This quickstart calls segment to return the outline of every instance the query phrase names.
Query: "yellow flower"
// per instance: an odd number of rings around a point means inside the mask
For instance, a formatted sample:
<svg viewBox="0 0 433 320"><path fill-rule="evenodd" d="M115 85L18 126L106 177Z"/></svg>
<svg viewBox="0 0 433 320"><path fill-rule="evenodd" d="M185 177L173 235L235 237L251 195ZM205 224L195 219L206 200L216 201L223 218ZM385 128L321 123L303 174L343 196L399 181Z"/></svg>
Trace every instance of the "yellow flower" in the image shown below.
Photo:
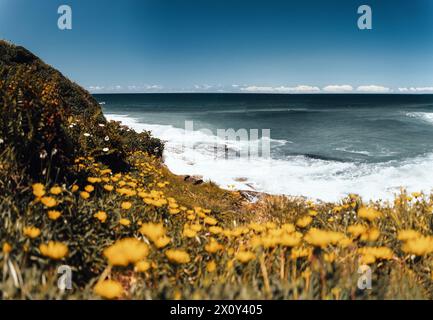
<svg viewBox="0 0 433 320"><path fill-rule="evenodd" d="M419 232L414 230L406 229L408 230L401 230L398 234L397 239L401 241L405 241L415 239L420 237L423 235Z"/></svg>
<svg viewBox="0 0 433 320"><path fill-rule="evenodd" d="M422 197L422 193L418 192L414 192L411 194L414 198L418 198Z"/></svg>
<svg viewBox="0 0 433 320"><path fill-rule="evenodd" d="M348 227L347 230L349 233L353 235L353 237L357 238L363 234L363 233L367 232L367 227L364 226L360 224L356 224Z"/></svg>
<svg viewBox="0 0 433 320"><path fill-rule="evenodd" d="M123 226L129 226L131 223L129 219L123 218L119 220L119 224Z"/></svg>
<svg viewBox="0 0 433 320"><path fill-rule="evenodd" d="M372 264L376 262L376 257L374 255L370 254L362 254L359 259L359 264L362 265L368 265Z"/></svg>
<svg viewBox="0 0 433 320"><path fill-rule="evenodd" d="M205 246L205 250L209 253L216 253L216 252L224 249L224 246L220 244L214 239L212 238L208 244L206 245Z"/></svg>
<svg viewBox="0 0 433 320"><path fill-rule="evenodd" d="M169 211L170 214L175 215L179 213L181 212L179 211L181 210L177 209L170 208Z"/></svg>
<svg viewBox="0 0 433 320"><path fill-rule="evenodd" d="M53 207L57 205L57 201L54 198L50 197L42 197L41 200L42 204L43 204L47 207L49 208Z"/></svg>
<svg viewBox="0 0 433 320"><path fill-rule="evenodd" d="M3 245L2 250L4 254L7 254L11 252L12 250L12 248L10 244L6 242Z"/></svg>
<svg viewBox="0 0 433 320"><path fill-rule="evenodd" d="M135 264L135 269L134 267L135 272L143 273L150 269L150 263L147 261L144 260L140 261Z"/></svg>
<svg viewBox="0 0 433 320"><path fill-rule="evenodd" d="M207 218L203 218L205 219L203 220L205 224L213 226L215 226L218 222L215 218L211 217L205 217Z"/></svg>
<svg viewBox="0 0 433 320"><path fill-rule="evenodd" d="M165 247L171 242L171 238L166 236L164 236L159 238L154 242L154 243L157 248L160 249Z"/></svg>
<svg viewBox="0 0 433 320"><path fill-rule="evenodd" d="M153 223L145 223L144 225L143 223L139 231L142 235L146 236L149 239L154 242L158 240L158 238L165 236L165 229L162 223L157 224Z"/></svg>
<svg viewBox="0 0 433 320"><path fill-rule="evenodd" d="M89 193L92 193L95 189L92 185L88 185L86 186L85 186L84 190Z"/></svg>
<svg viewBox="0 0 433 320"><path fill-rule="evenodd" d="M297 220L296 225L301 228L305 228L309 225L310 225L313 219L312 220L311 216L306 216Z"/></svg>
<svg viewBox="0 0 433 320"><path fill-rule="evenodd" d="M122 202L121 204L121 208L125 210L129 210L132 206L132 203L130 202Z"/></svg>
<svg viewBox="0 0 433 320"><path fill-rule="evenodd" d="M178 264L182 264L189 263L190 261L190 257L188 253L182 250L170 249L165 252L165 253L167 257L170 262Z"/></svg>
<svg viewBox="0 0 433 320"><path fill-rule="evenodd" d="M108 299L113 299L120 298L123 294L123 289L122 285L118 282L113 280L106 280L97 283L94 288L94 293L103 298Z"/></svg>
<svg viewBox="0 0 433 320"><path fill-rule="evenodd" d="M109 264L115 266L122 266L126 267L130 264L133 264L144 259L148 254L149 250L147 245L143 242L135 238L127 238L116 241L116 243L105 249L103 253L108 260Z"/></svg>
<svg viewBox="0 0 433 320"><path fill-rule="evenodd" d="M220 227L216 226L213 226L209 227L209 232L213 234L219 234L224 230Z"/></svg>
<svg viewBox="0 0 433 320"><path fill-rule="evenodd" d="M358 216L371 222L378 218L382 217L382 213L377 210L373 208L365 207L363 207L358 210Z"/></svg>
<svg viewBox="0 0 433 320"><path fill-rule="evenodd" d="M78 191L79 190L79 186L74 184L71 188L71 191L74 193Z"/></svg>
<svg viewBox="0 0 433 320"><path fill-rule="evenodd" d="M197 232L188 228L185 228L183 231L183 236L188 238L192 238L196 237L197 233Z"/></svg>
<svg viewBox="0 0 433 320"><path fill-rule="evenodd" d="M100 222L105 223L107 218L107 216L106 212L103 211L99 211L93 215L95 216L93 217L97 218Z"/></svg>
<svg viewBox="0 0 433 320"><path fill-rule="evenodd" d="M321 230L319 229L313 228L308 231L304 238L306 242L314 246L323 248L331 244L336 244L340 241L345 238L344 234L338 232Z"/></svg>
<svg viewBox="0 0 433 320"><path fill-rule="evenodd" d="M380 234L380 231L376 228L372 228L368 230L367 230L361 235L360 239L363 241L375 241L379 238Z"/></svg>
<svg viewBox="0 0 433 320"><path fill-rule="evenodd" d="M88 192L84 191L80 192L80 194L81 198L85 200L89 198L90 196L90 194Z"/></svg>
<svg viewBox="0 0 433 320"><path fill-rule="evenodd" d="M67 256L68 254L68 248L65 244L58 242L50 241L46 244L42 244L38 247L42 255L50 258L54 260L59 260Z"/></svg>
<svg viewBox="0 0 433 320"><path fill-rule="evenodd" d="M53 195L58 195L62 193L62 188L57 186L54 186L56 187L52 187L50 190L50 193Z"/></svg>
<svg viewBox="0 0 433 320"><path fill-rule="evenodd" d="M255 259L256 258L255 254L249 251L241 251L236 254L236 260L240 261L242 263L247 263L250 261Z"/></svg>
<svg viewBox="0 0 433 320"><path fill-rule="evenodd" d="M49 219L53 220L57 220L61 215L61 212L53 210L49 211L48 210L48 215Z"/></svg>
<svg viewBox="0 0 433 320"><path fill-rule="evenodd" d="M23 231L24 235L32 239L36 238L41 234L41 230L39 228L33 227L25 227Z"/></svg>
<svg viewBox="0 0 433 320"><path fill-rule="evenodd" d="M190 229L194 230L194 231L198 232L202 230L202 226L198 224L192 224L191 226L190 224Z"/></svg>
<svg viewBox="0 0 433 320"><path fill-rule="evenodd" d="M36 183L35 185L34 183L32 187L34 196L38 197L39 198L45 195L45 187L44 185L40 183Z"/></svg>
<svg viewBox="0 0 433 320"><path fill-rule="evenodd" d="M299 233L294 233L290 234L285 234L281 236L278 240L278 243L282 245L283 246L290 247L294 247L299 245L301 241L302 237L303 236Z"/></svg>
<svg viewBox="0 0 433 320"><path fill-rule="evenodd" d="M93 184L96 183L101 182L101 179L96 177L88 177L87 180L88 182Z"/></svg>
<svg viewBox="0 0 433 320"><path fill-rule="evenodd" d="M113 191L114 189L115 188L111 185L104 185L103 189L104 188L106 191Z"/></svg>
<svg viewBox="0 0 433 320"><path fill-rule="evenodd" d="M315 217L313 216L317 216L318 212L315 210L309 210L308 213L309 215Z"/></svg>
<svg viewBox="0 0 433 320"><path fill-rule="evenodd" d="M370 264L366 262L372 261L371 257L373 257L377 260L390 260L392 259L394 254L392 250L390 248L386 247L364 247L358 249L358 253L362 255L360 256L365 258L361 259L363 263L368 264ZM374 263L375 261L374 261L370 263Z"/></svg>
<svg viewBox="0 0 433 320"><path fill-rule="evenodd" d="M428 254L433 253L433 237L424 236L409 240L402 246L402 250L407 253L416 255L417 256L423 256Z"/></svg>
<svg viewBox="0 0 433 320"><path fill-rule="evenodd" d="M213 261L208 262L206 266L206 268L207 272L212 273L215 271L217 266L216 265L215 261L211 260Z"/></svg>

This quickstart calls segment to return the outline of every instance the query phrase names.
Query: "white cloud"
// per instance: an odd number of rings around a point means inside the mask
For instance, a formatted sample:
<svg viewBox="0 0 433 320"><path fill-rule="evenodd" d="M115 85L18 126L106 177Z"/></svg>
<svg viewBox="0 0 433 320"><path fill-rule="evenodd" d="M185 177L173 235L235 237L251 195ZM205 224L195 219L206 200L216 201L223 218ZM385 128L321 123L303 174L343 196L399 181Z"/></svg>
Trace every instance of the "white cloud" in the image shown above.
<svg viewBox="0 0 433 320"><path fill-rule="evenodd" d="M104 90L106 88L103 86L89 86L88 89L90 92L96 92Z"/></svg>
<svg viewBox="0 0 433 320"><path fill-rule="evenodd" d="M389 93L393 91L392 89L383 86L373 85L368 85L364 86L359 86L356 90L356 91L364 93Z"/></svg>
<svg viewBox="0 0 433 320"><path fill-rule="evenodd" d="M323 88L324 93L325 92L336 93L346 92L350 92L353 91L353 87L350 85L329 85Z"/></svg>
<svg viewBox="0 0 433 320"><path fill-rule="evenodd" d="M241 91L249 92L262 93L311 93L320 92L320 88L313 86L303 85L299 85L301 86L294 87L278 86L280 87L262 86L249 86L242 88L241 87Z"/></svg>
<svg viewBox="0 0 433 320"><path fill-rule="evenodd" d="M404 93L433 93L433 87L412 87L408 88L404 87L405 88L398 88L399 92Z"/></svg>

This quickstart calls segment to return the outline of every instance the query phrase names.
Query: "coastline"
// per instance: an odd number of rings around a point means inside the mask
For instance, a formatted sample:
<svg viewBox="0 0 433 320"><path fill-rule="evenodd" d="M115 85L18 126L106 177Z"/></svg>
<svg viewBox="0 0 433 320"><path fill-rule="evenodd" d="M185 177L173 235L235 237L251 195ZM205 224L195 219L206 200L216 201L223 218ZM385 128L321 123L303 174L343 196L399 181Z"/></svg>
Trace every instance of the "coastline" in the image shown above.
<svg viewBox="0 0 433 320"><path fill-rule="evenodd" d="M206 181L212 181L225 190L236 190L242 192L307 199L323 202L336 202L352 194L357 194L367 201L391 201L404 190L408 192L420 192L429 193L432 189L429 178L425 174L433 162L433 155L406 160L399 163L393 161L389 163L375 164L352 164L312 158L294 157L289 160L272 159L268 160L253 159L241 160L215 160L206 148L206 144L212 141L212 137L200 135L183 137L184 130L168 125L149 124L142 122L134 116L116 114L105 112L107 119L121 122L139 132L144 130L151 131L153 135L166 143L166 148L164 152L164 163L170 171L177 175L184 176L199 176ZM182 145L183 139L189 139L194 142L205 146L197 150L184 150ZM407 182L410 186L402 186L403 182ZM379 176L389 177L380 179Z"/></svg>

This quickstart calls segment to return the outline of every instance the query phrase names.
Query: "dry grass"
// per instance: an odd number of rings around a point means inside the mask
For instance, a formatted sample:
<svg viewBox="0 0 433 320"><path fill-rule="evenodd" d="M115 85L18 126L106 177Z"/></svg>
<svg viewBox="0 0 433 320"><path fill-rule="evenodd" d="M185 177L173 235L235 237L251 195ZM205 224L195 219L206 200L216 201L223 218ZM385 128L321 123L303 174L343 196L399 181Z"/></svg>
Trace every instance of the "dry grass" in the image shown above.
<svg viewBox="0 0 433 320"><path fill-rule="evenodd" d="M1 297L7 299L28 298L79 298L168 299L431 299L433 294L432 275L432 204L432 198L421 194L408 195L403 193L392 203L364 203L356 196L348 197L337 204L315 203L304 199L267 196L255 205L247 204L238 192L224 191L213 184L193 185L170 173L157 158L138 152L130 155L131 171L117 175L91 158L78 158L74 166L85 179L69 185L59 185L60 189L52 189L53 183L26 185L16 180L13 184L17 194L4 193L0 198L1 220L0 232L3 249L0 259L3 272L0 278ZM57 287L56 268L64 263L73 267L74 290L61 292ZM358 290L359 264L368 264L372 270L372 290ZM41 245L51 241L68 247L67 254L59 247L44 251ZM47 212L55 210L61 214L57 220L51 220ZM140 246L131 241L121 245L118 240L136 238ZM36 227L41 233L31 234L25 227ZM4 154L0 165L7 169L8 160ZM2 176L2 184L13 178Z"/></svg>

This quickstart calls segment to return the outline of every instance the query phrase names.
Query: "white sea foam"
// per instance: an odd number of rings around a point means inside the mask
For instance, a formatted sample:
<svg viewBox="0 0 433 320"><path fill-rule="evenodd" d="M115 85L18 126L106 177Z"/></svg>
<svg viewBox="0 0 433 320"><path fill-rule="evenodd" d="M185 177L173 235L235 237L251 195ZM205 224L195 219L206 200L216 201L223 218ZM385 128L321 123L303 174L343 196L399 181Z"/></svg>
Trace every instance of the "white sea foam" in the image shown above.
<svg viewBox="0 0 433 320"><path fill-rule="evenodd" d="M409 112L411 113L407 113L407 116L412 118L416 118L432 124L433 124L433 113L425 112Z"/></svg>
<svg viewBox="0 0 433 320"><path fill-rule="evenodd" d="M262 191L272 194L284 194L307 197L327 201L336 201L350 193L356 193L360 195L366 200L390 200L403 187L410 191L419 191L430 192L433 185L433 154L423 157L415 158L398 163L392 162L378 164L341 162L307 158L302 156L291 156L284 159L245 158L215 159L212 147L216 137L197 132L185 134L185 130L166 125L145 124L125 115L119 115L107 114L108 119L119 121L137 131L148 130L152 131L154 136L166 141L165 162L173 173L183 175L198 175L203 176L205 180L211 180L223 187L233 186L237 189ZM184 138L194 142L195 148L183 148ZM230 147L236 148L235 141Z"/></svg>

